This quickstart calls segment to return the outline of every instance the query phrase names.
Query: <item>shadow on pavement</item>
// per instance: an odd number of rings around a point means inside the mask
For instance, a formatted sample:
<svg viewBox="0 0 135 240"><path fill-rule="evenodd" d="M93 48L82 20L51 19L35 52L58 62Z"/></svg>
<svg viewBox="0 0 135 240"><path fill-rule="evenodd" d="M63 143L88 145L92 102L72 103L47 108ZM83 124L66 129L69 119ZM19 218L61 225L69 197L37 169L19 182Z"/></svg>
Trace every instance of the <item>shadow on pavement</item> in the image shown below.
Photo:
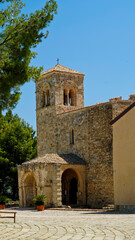
<svg viewBox="0 0 135 240"><path fill-rule="evenodd" d="M80 214L84 215L89 214L96 214L94 215L99 214L103 214L101 215L110 214L118 215L129 214L135 214L135 212L125 211L116 211L112 210L106 211L99 211L101 210L97 211L99 210L93 211L93 210L90 212L91 211L87 212L80 213Z"/></svg>
<svg viewBox="0 0 135 240"><path fill-rule="evenodd" d="M113 214L118 215L122 214L120 215L127 214L135 214L135 211L121 211L111 210L97 209L93 209L77 208L47 208L44 210L55 211L71 211L71 212L75 211L80 212L81 215L87 215L96 214L94 215L100 214L104 215L105 214ZM17 207L12 207L4 209L7 210L14 210L18 211L22 212L20 211L26 212L24 211L40 212L34 207L27 207L23 208Z"/></svg>

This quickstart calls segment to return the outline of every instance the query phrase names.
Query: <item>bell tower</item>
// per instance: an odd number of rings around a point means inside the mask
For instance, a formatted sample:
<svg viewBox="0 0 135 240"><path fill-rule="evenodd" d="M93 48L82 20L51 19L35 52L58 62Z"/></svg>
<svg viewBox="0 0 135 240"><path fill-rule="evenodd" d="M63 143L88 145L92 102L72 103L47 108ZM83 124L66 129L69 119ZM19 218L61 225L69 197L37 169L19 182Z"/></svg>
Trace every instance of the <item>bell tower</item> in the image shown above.
<svg viewBox="0 0 135 240"><path fill-rule="evenodd" d="M43 72L41 77L36 83L36 105L37 127L37 134L38 156L43 155L47 153L57 153L56 145L57 139L56 140L57 133L56 126L57 118L57 114L74 110L80 108L84 107L84 93L83 84L84 74L79 72L63 66L59 64L48 70Z"/></svg>

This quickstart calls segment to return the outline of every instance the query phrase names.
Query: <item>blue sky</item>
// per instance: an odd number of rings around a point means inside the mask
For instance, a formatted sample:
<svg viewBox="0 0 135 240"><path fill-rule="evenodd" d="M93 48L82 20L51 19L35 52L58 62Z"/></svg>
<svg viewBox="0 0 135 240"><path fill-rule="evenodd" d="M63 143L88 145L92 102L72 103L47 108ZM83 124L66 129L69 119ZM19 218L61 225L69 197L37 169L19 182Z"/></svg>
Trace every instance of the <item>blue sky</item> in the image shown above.
<svg viewBox="0 0 135 240"><path fill-rule="evenodd" d="M44 40L36 49L38 56L32 62L33 65L38 66L43 66L45 70L50 68L56 65L56 59L60 58L60 64L81 72L85 74L84 87L85 101L85 106L93 105L99 102L106 102L110 98L120 96L124 99L128 99L128 95L135 93L135 0L83 0L58 0L58 14L55 16L48 29L50 33L47 39ZM22 96L20 101L14 111L16 113L36 129L36 114L35 110L36 106L35 99L35 89L34 82L26 83L21 89L22 91ZM42 7L46 1L42 0L25 0L26 6L24 11L28 13Z"/></svg>

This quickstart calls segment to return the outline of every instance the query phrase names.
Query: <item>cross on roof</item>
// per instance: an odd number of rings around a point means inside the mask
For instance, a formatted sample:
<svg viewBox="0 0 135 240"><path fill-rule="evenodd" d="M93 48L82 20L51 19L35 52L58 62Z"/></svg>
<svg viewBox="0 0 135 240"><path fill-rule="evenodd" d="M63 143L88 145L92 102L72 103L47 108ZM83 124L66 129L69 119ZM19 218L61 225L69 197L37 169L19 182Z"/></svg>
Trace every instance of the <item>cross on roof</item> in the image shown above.
<svg viewBox="0 0 135 240"><path fill-rule="evenodd" d="M57 58L57 66L59 63L59 58Z"/></svg>

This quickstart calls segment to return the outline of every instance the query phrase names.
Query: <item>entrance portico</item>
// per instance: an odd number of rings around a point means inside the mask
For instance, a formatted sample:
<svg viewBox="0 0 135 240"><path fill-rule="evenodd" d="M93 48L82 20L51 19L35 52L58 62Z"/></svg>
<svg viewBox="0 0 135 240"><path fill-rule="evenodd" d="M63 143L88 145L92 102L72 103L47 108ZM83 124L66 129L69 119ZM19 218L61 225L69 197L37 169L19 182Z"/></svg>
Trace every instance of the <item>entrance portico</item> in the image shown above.
<svg viewBox="0 0 135 240"><path fill-rule="evenodd" d="M73 154L60 154L62 155L54 154L46 154L45 156L23 163L18 169L20 177L19 180L19 190L20 206L30 206L32 203L32 199L37 195L46 195L47 199L47 205L52 206L59 207L63 205L70 205L79 206L86 205L86 185L85 181L86 175L86 164L84 160Z"/></svg>

